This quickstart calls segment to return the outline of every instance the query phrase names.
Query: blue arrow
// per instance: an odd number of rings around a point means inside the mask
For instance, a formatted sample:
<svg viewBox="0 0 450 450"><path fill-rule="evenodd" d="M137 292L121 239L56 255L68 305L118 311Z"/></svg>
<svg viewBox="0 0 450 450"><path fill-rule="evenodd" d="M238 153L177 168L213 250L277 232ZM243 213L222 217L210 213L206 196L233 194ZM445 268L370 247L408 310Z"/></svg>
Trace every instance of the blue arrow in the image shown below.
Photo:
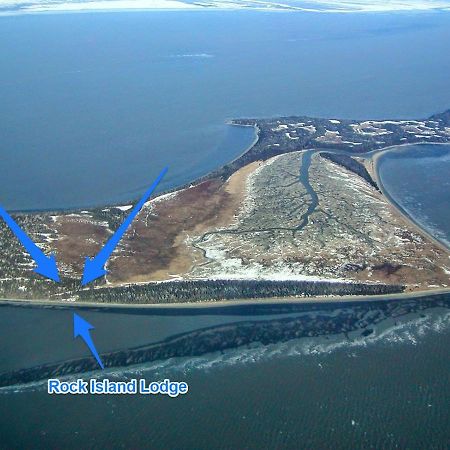
<svg viewBox="0 0 450 450"><path fill-rule="evenodd" d="M151 186L145 193L139 202L135 206L125 220L97 255L92 259L86 257L82 280L82 286L83 286L100 277L108 273L104 268L104 266L107 261L129 226L153 192L169 168L165 167Z"/></svg>
<svg viewBox="0 0 450 450"><path fill-rule="evenodd" d="M82 318L78 315L74 313L73 318L74 338L77 338L79 336L83 339L91 352L96 359L102 369L104 369L104 366L97 352L94 344L91 338L89 330L94 329L94 327L88 322Z"/></svg>
<svg viewBox="0 0 450 450"><path fill-rule="evenodd" d="M45 277L58 282L60 281L57 267L54 255L46 256L42 251L28 236L12 218L0 205L0 215L38 266L33 270L37 273Z"/></svg>

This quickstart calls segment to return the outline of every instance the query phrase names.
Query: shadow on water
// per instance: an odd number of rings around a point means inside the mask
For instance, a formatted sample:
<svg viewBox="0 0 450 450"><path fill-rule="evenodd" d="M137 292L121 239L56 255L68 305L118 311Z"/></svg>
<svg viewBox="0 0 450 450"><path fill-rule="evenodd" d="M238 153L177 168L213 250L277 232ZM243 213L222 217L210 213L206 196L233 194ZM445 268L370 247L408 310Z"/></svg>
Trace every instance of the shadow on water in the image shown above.
<svg viewBox="0 0 450 450"><path fill-rule="evenodd" d="M142 345L103 353L101 357L107 369L116 369L175 358L193 357L256 345L266 346L303 338L332 339L336 336L347 341L369 337L374 333L376 328L387 321L395 322L412 314L420 317L428 310L439 308L450 309L450 294L445 293L419 298L408 298L392 301L378 300L355 302L343 302L338 305L329 303L325 304L263 305L241 305L229 307L203 308L166 308L147 310L126 309L119 311L130 315L131 320L135 316L143 315L163 317L167 315L176 316L186 320L191 315L196 315L196 326L184 331L180 329L164 337ZM29 383L54 377L68 376L97 370L96 361L90 357L80 357L73 359L40 365L18 370L7 370L0 374L0 386L4 387ZM114 308L102 310L106 314L115 314ZM212 314L216 319L212 325L208 321Z"/></svg>

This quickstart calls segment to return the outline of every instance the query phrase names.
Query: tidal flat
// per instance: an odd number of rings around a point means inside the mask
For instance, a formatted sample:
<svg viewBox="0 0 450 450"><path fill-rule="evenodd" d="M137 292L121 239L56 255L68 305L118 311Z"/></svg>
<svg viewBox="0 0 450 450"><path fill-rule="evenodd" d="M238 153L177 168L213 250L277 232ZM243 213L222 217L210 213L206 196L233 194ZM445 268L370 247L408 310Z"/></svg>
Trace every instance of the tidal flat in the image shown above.
<svg viewBox="0 0 450 450"><path fill-rule="evenodd" d="M108 275L87 289L79 286L85 255L94 256L126 216L132 205L110 206L93 210L17 215L18 222L48 251L55 250L63 280L61 286L53 286L35 275L27 279L32 262L21 250L11 233L5 228L1 238L6 249L4 267L15 267L15 275L3 275L0 286L4 298L48 298L52 300L87 301L113 303L159 303L232 300L245 298L304 297L378 294L448 288L449 284L448 249L408 220L379 189L371 162L362 156L395 145L450 142L450 110L423 120L354 121L339 119L315 119L302 116L263 120L240 119L236 124L256 127L259 138L243 155L199 179L147 202L107 264Z"/></svg>

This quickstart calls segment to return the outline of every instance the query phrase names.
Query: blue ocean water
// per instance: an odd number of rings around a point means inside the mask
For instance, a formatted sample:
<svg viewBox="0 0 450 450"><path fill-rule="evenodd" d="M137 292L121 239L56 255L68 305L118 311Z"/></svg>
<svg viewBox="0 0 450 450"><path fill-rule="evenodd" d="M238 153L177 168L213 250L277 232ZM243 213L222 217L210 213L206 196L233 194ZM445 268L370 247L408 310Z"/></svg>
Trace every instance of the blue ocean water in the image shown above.
<svg viewBox="0 0 450 450"><path fill-rule="evenodd" d="M323 336L283 339L283 333L266 328L262 338L273 337L270 343L258 342L258 323L273 323L306 314L315 317L336 317L342 309L352 311L351 305L336 304L329 310L295 312L295 305L273 305L267 311L252 307L170 309L162 310L85 310L81 313L97 327L92 333L101 352L159 342L170 336L180 338L185 332L206 330L218 349L221 341L214 334L226 330L231 333L254 322L252 343L215 351L161 360L123 368L114 368L83 375L87 378L103 376L113 380L143 378L148 381L168 379L189 382L189 394L175 399L143 396L58 396L46 394L46 380L0 389L0 413L4 419L0 424L0 448L141 448L145 449L198 448L314 448L445 448L448 435L448 372L450 332L449 293L437 306L431 296L408 301L410 305L427 303L414 313L406 305L397 307L395 316L376 321L379 305L365 303L359 326L373 331L363 335L360 329L347 333L329 334L325 325ZM60 361L88 354L87 349L66 330L73 314L70 309L4 307L0 311L1 335L6 358L0 359L0 374L7 369L34 366L45 361ZM22 316L22 327L12 326L18 316ZM76 374L64 379L74 380L81 375Z"/></svg>
<svg viewBox="0 0 450 450"><path fill-rule="evenodd" d="M339 15L244 12L167 12L54 15L2 17L0 25L0 204L10 209L66 208L124 201L141 193L163 166L170 165L170 175L162 189L182 184L239 155L254 138L251 129L230 128L224 123L232 117L306 114L317 116L360 118L419 118L450 107L450 13ZM189 396L177 399L130 397L48 397L44 387L22 388L0 395L0 448L445 448L448 442L448 372L449 310L433 309L386 323L367 338L355 340L343 335L329 340L314 338L265 345L261 343L186 359L175 358L139 368L139 374L150 379L168 376L190 382ZM1 370L22 368L89 354L81 342L72 340L71 310L3 307L0 311ZM135 313L83 312L96 327L94 337L101 353L165 339L168 334L234 320L209 314L148 319Z"/></svg>
<svg viewBox="0 0 450 450"><path fill-rule="evenodd" d="M253 130L227 127L226 121L233 117L302 114L318 116L362 118L403 118L420 117L446 109L450 104L450 59L450 13L346 15L238 11L172 12L139 12L29 15L0 18L0 204L11 210L67 208L126 201L141 194L163 167L169 165L170 171L160 189L183 184L238 156L253 140Z"/></svg>

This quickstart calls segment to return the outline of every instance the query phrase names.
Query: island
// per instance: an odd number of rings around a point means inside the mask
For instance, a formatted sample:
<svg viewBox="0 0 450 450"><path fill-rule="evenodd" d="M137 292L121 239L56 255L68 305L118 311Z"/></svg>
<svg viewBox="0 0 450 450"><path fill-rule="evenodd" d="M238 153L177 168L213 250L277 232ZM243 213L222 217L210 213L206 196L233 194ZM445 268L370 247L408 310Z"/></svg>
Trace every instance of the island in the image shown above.
<svg viewBox="0 0 450 450"><path fill-rule="evenodd" d="M450 282L450 251L416 224L384 194L376 169L378 153L394 146L425 143L450 144L450 110L423 120L353 120L313 118L304 116L269 119L237 119L232 121L233 126L253 126L257 133L256 143L237 159L197 180L154 198L145 205L107 264L108 275L84 288L80 283L85 256L95 255L124 219L132 205L114 205L79 211L25 213L13 215L15 219L44 251L56 254L62 282L55 284L32 272L33 263L4 222L0 223L0 298L9 299L130 304L157 304L228 300L329 297L388 294L449 288Z"/></svg>

